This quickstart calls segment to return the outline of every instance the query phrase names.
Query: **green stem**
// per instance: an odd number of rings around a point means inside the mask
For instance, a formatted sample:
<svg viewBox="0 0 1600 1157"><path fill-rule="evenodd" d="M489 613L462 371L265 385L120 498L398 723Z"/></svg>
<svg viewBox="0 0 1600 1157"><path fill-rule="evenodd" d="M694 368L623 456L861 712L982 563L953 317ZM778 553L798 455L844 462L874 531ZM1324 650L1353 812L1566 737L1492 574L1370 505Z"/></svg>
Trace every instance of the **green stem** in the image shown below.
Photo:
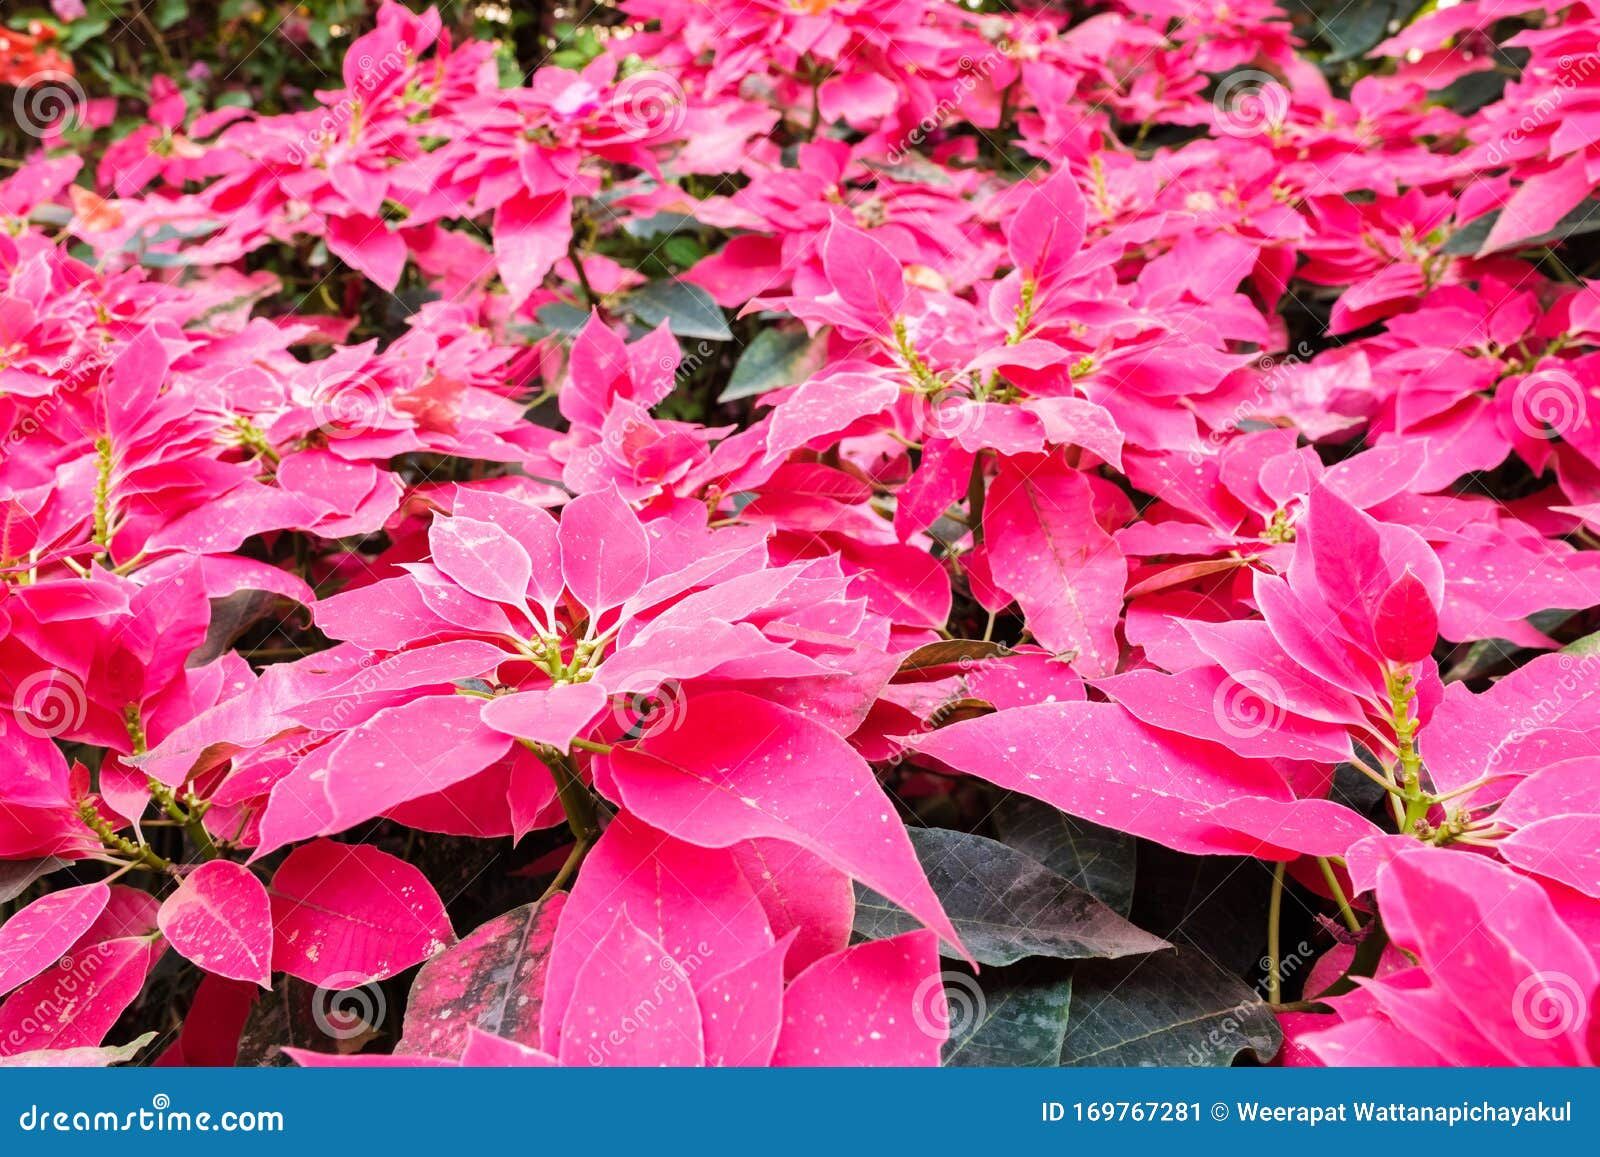
<svg viewBox="0 0 1600 1157"><path fill-rule="evenodd" d="M985 453L981 452L974 457L968 484L968 522L975 545L981 546L984 541L983 515L985 500L986 479L984 474L985 462Z"/></svg>
<svg viewBox="0 0 1600 1157"><path fill-rule="evenodd" d="M118 854L151 871L165 872L171 863L145 845L136 843L116 833L109 823L101 816L92 801L84 800L78 806L78 814L82 822L96 835L107 850Z"/></svg>
<svg viewBox="0 0 1600 1157"><path fill-rule="evenodd" d="M1280 931L1282 900L1284 888L1286 864L1281 861L1274 865L1273 881L1269 904L1268 923L1268 1001L1275 1005L1281 1002L1282 988L1280 945Z"/></svg>
<svg viewBox="0 0 1600 1157"><path fill-rule="evenodd" d="M110 528L111 487L114 461L112 446L108 435L95 439L97 463L97 475L93 494L92 541L101 548L108 547L111 535Z"/></svg>
<svg viewBox="0 0 1600 1157"><path fill-rule="evenodd" d="M545 895L553 893L570 880L590 847L599 836L599 820L593 796L578 774L569 757L552 748L525 740L518 740L538 755L551 771L568 826L574 838L574 847Z"/></svg>
<svg viewBox="0 0 1600 1157"><path fill-rule="evenodd" d="M1340 910L1341 915L1350 931L1359 932L1361 928L1360 922L1353 910L1348 899L1328 858L1320 855L1317 860L1327 885Z"/></svg>

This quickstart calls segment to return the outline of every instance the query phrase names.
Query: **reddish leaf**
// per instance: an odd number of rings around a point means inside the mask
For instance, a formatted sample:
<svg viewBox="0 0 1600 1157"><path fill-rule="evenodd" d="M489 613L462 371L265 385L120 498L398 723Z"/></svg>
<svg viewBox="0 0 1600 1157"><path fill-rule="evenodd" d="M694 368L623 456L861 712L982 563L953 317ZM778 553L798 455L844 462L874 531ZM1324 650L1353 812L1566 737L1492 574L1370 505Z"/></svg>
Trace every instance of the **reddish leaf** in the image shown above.
<svg viewBox="0 0 1600 1157"><path fill-rule="evenodd" d="M457 944L428 960L417 974L407 1002L404 1033L394 1050L399 1055L462 1056L463 1063L485 1063L469 1061L462 1050L470 1050L474 1029L520 1046L537 1047L551 945L567 894L558 893L545 902L521 906L480 926Z"/></svg>
<svg viewBox="0 0 1600 1157"><path fill-rule="evenodd" d="M270 986L273 927L271 904L265 887L247 867L221 859L206 862L190 872L161 906L158 919L160 929L177 952L207 971L222 977Z"/></svg>
<svg viewBox="0 0 1600 1157"><path fill-rule="evenodd" d="M0 996L37 975L61 957L91 926L106 908L111 896L110 888L101 882L53 892L28 905L0 926Z"/></svg>
<svg viewBox="0 0 1600 1157"><path fill-rule="evenodd" d="M273 960L276 968L314 984L335 989L352 988L393 975L437 953L455 940L450 922L434 889L418 869L373 847L320 840L294 850L279 867L270 890L274 927Z"/></svg>
<svg viewBox="0 0 1600 1157"><path fill-rule="evenodd" d="M793 981L784 998L784 1022L772 1062L775 1066L936 1066L949 1030L949 1015L939 967L937 937L923 930L858 945L819 960Z"/></svg>

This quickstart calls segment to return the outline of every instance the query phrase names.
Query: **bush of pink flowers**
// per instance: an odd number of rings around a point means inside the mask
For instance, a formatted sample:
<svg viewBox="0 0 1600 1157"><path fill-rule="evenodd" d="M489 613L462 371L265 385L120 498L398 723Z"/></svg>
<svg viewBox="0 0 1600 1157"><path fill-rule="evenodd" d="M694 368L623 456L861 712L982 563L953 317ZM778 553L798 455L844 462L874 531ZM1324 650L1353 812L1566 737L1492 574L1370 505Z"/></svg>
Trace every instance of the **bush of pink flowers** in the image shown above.
<svg viewBox="0 0 1600 1157"><path fill-rule="evenodd" d="M635 0L558 63L508 75L503 46L391 0L364 13L334 74L269 114L160 75L144 99L90 97L65 64L0 73L30 147L0 180L0 1024L0 1064L857 1065L1588 1065L1600 1055L1600 290L1600 10L1587 1L1479 0L1404 9L1383 34L1290 17L1269 0L1165 0L1009 9L939 0Z"/></svg>

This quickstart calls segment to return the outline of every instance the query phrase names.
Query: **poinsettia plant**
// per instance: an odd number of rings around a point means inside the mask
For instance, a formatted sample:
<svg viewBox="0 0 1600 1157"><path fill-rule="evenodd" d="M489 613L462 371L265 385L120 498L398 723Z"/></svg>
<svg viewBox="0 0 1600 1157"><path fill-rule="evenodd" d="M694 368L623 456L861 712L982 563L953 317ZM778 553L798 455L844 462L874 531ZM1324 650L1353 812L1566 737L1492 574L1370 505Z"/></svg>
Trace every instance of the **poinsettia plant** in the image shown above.
<svg viewBox="0 0 1600 1157"><path fill-rule="evenodd" d="M26 145L0 181L0 823L0 1065L1582 1065L1600 1056L1600 261L1592 229L1600 11L1587 3L1353 4L1304 24L1269 1L1023 6L931 0L704 5L622 0L576 28L398 3L336 4L261 21L265 63L109 59L82 4L0 31L0 74ZM179 4L194 45L234 32Z"/></svg>

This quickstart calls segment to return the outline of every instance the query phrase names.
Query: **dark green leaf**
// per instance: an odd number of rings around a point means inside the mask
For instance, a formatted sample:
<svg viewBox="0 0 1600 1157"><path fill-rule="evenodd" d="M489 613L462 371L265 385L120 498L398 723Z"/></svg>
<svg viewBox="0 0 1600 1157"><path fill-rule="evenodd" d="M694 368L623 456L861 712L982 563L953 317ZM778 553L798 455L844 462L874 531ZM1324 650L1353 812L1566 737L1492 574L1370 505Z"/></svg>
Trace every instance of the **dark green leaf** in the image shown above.
<svg viewBox="0 0 1600 1157"><path fill-rule="evenodd" d="M1272 876L1271 868L1256 859L1221 856L1190 856L1145 841L1140 847L1137 887L1131 917L1137 924L1180 945L1191 945L1240 974L1248 974L1257 966L1266 943L1265 921Z"/></svg>
<svg viewBox="0 0 1600 1157"><path fill-rule="evenodd" d="M1131 911L1137 863L1137 840L1133 837L1068 815L1047 804L1019 794L1007 794L992 818L1003 842L1038 861L1125 916Z"/></svg>
<svg viewBox="0 0 1600 1157"><path fill-rule="evenodd" d="M65 866L66 861L53 857L38 859L0 862L0 904L6 903L23 894L35 881Z"/></svg>
<svg viewBox="0 0 1600 1157"><path fill-rule="evenodd" d="M755 396L771 390L799 383L814 374L822 363L825 343L811 338L804 331L770 328L761 331L744 350L735 366L728 385L717 399L719 403Z"/></svg>
<svg viewBox="0 0 1600 1157"><path fill-rule="evenodd" d="M733 337L721 309L702 288L673 279L647 283L624 298L619 305L641 322L654 327L667 320L674 336L728 341Z"/></svg>
<svg viewBox="0 0 1600 1157"><path fill-rule="evenodd" d="M1514 248L1537 248L1574 236L1600 231L1600 198L1591 196L1576 206L1548 231L1539 235L1517 241ZM1440 248L1440 252L1453 255L1474 255L1480 252L1501 212L1497 210L1474 220L1456 231Z"/></svg>
<svg viewBox="0 0 1600 1157"><path fill-rule="evenodd" d="M911 829L910 837L931 885L968 951L983 965L1008 965L1031 955L1070 959L1123 956L1151 952L1168 947L1164 941L1139 929L1086 892L1033 859L987 837L940 829ZM873 940L917 929L920 923L894 904L858 884L855 932ZM953 958L959 955L951 945L941 950Z"/></svg>
<svg viewBox="0 0 1600 1157"><path fill-rule="evenodd" d="M1074 1066L1202 1067L1231 1065L1242 1053L1251 1052L1263 1063L1274 1057L1283 1039L1274 1015L1254 990L1195 950L1182 949L1126 961L1099 961L1080 966L1074 971L1072 1009L1061 1063Z"/></svg>
<svg viewBox="0 0 1600 1157"><path fill-rule="evenodd" d="M980 980L960 971L947 974L946 993L950 1016L950 1036L941 1053L946 1067L1052 1067L1059 1064L1067 1030L1073 984L1067 967L1033 960L1007 969L985 969Z"/></svg>

